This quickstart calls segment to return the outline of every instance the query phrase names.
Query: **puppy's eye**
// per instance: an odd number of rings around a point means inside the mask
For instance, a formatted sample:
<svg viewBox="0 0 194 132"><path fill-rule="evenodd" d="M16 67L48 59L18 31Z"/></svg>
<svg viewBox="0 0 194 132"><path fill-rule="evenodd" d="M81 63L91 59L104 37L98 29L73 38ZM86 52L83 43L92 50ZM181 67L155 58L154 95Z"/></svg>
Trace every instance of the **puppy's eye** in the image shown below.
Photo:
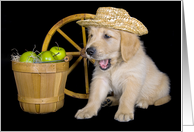
<svg viewBox="0 0 194 132"><path fill-rule="evenodd" d="M111 38L111 36L107 35L106 33L104 36L105 39Z"/></svg>
<svg viewBox="0 0 194 132"><path fill-rule="evenodd" d="M93 36L93 34L91 34L90 37L91 39Z"/></svg>

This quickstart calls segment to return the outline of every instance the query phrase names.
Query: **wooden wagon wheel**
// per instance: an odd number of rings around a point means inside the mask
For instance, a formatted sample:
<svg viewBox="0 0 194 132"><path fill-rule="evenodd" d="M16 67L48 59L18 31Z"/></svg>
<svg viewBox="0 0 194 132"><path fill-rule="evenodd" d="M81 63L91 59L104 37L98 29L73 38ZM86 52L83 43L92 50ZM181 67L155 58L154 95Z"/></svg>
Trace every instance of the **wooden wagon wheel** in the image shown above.
<svg viewBox="0 0 194 132"><path fill-rule="evenodd" d="M67 89L65 89L64 93L70 96L83 99L87 99L89 95L89 84L88 75L87 62L86 58L83 58L84 57L80 56L80 52L81 52L82 48L76 44L73 40L66 35L60 28L64 25L70 22L78 20L91 19L96 15L90 14L76 14L64 18L55 24L50 30L47 34L43 43L42 50L42 51L46 51L53 35L54 35L56 31L59 33L75 47L79 52L66 52L67 55L78 56L79 56L79 57L75 62L69 69L68 74L75 68L82 59L82 58L84 59L84 66L85 76L85 80L86 94L76 93L71 91ZM82 27L83 45L84 49L86 46L86 38L85 27ZM94 60L90 60L90 61L94 63Z"/></svg>

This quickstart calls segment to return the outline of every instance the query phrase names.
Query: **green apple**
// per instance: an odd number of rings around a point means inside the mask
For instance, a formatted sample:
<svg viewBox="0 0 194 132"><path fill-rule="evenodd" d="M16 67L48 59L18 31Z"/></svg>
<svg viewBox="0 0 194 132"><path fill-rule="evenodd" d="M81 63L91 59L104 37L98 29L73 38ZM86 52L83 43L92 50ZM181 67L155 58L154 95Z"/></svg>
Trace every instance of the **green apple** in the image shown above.
<svg viewBox="0 0 194 132"><path fill-rule="evenodd" d="M50 51L45 51L43 52L42 52L38 55L39 59L43 62L48 61L53 61L57 59L55 55L55 54Z"/></svg>
<svg viewBox="0 0 194 132"><path fill-rule="evenodd" d="M20 62L33 63L37 58L38 60L36 53L32 51L28 51L24 53L20 56Z"/></svg>
<svg viewBox="0 0 194 132"><path fill-rule="evenodd" d="M56 46L53 47L49 50L54 53L56 57L57 60L61 60L64 59L65 55L66 57L66 52L64 48Z"/></svg>

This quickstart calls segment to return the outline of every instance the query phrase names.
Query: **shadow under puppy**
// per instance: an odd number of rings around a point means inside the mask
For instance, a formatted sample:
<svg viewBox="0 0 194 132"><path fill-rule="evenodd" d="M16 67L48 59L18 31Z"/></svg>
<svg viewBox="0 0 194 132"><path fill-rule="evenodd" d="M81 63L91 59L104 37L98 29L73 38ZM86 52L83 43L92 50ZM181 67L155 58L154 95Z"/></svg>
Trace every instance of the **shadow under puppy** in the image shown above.
<svg viewBox="0 0 194 132"><path fill-rule="evenodd" d="M88 36L88 40L86 48L86 52L87 58L91 59L95 59L95 67L92 80L90 87L90 93L88 102L86 106L82 109L77 112L75 116L78 119L87 119L97 115L98 111L103 103L105 107L108 103L110 106L119 105L118 110L115 115L114 119L122 122L126 122L134 119L134 107L135 105L141 108L147 109L149 105L153 105L157 106L162 105L170 101L171 98L169 94L170 89L169 84L169 79L167 75L159 71L153 61L146 55L142 44L139 39L138 35L144 34L146 33L145 28L143 31L139 30L139 34L135 33L131 30L127 31L124 31L118 28L105 26L103 25L97 26L91 22L98 18L97 16L107 11L110 13L111 10L118 10L123 12L123 9L114 8L110 7L102 7L98 9L96 16L93 20L89 20L91 24L85 25L89 28ZM114 96L106 97L110 91L114 91ZM88 20L81 20L85 23ZM77 24L84 25L83 23L79 23ZM99 11L99 9L105 11Z"/></svg>

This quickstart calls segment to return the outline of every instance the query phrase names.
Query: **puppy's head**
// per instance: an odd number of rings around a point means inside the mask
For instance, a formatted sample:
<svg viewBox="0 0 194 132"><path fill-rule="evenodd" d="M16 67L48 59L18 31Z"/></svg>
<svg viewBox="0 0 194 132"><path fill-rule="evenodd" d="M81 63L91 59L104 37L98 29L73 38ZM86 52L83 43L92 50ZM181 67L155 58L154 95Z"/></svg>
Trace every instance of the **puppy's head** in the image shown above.
<svg viewBox="0 0 194 132"><path fill-rule="evenodd" d="M126 62L132 57L133 57L139 48L140 44L140 43L136 35L126 32L113 29L102 28L98 27L88 27L88 40L86 48L86 52L87 58L91 59L95 59L97 62L97 66L98 64L102 71L103 70L108 70L112 66L117 63L120 58Z"/></svg>

